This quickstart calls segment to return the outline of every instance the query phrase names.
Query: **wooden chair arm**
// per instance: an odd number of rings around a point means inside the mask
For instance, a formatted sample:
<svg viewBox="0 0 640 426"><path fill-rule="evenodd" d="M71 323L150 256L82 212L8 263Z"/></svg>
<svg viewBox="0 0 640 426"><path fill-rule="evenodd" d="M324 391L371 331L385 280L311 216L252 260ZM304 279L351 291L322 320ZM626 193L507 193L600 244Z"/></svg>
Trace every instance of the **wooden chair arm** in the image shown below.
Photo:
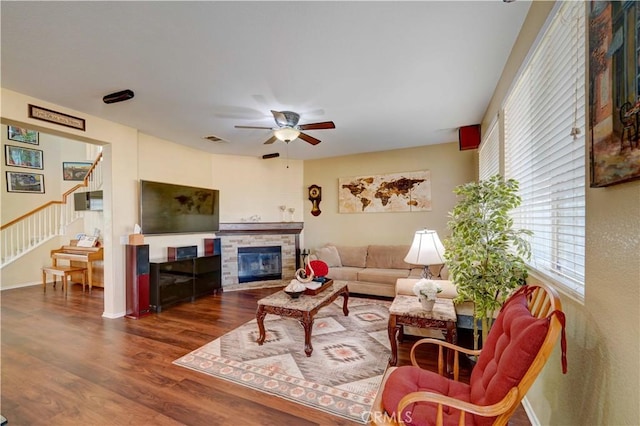
<svg viewBox="0 0 640 426"><path fill-rule="evenodd" d="M465 425L465 414L467 413L479 415L485 417L494 417L504 413L510 409L519 400L517 387L512 387L502 400L492 405L486 406L481 406L447 396L431 392L413 392L406 395L399 401L396 412L398 421L400 425L405 425L403 411L409 405L418 402L429 402L438 404L436 422L437 426L443 425L443 406L451 407L460 411L459 425Z"/></svg>
<svg viewBox="0 0 640 426"><path fill-rule="evenodd" d="M429 338L424 338L417 341L412 347L410 353L410 358L412 365L420 367L415 356L415 351L418 346L424 344L433 344L438 346L438 374L444 376L444 370L445 362L443 349L454 350L453 380L458 381L459 375L459 353L463 353L467 355L479 356L482 350L474 350L455 345L441 340Z"/></svg>
<svg viewBox="0 0 640 426"><path fill-rule="evenodd" d="M443 347L467 354L468 355L479 356L482 350L475 350L466 348L453 344L449 343L445 341L431 338L424 338L415 342L411 350L412 360L415 359L414 355L414 351L416 347L422 344L429 343L434 344L438 346Z"/></svg>

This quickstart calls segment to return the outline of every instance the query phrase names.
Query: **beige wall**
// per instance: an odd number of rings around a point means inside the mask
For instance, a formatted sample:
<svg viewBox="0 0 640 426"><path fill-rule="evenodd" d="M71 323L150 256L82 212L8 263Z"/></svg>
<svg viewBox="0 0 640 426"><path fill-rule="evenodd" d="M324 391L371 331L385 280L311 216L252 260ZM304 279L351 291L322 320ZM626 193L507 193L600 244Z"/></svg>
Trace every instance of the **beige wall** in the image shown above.
<svg viewBox="0 0 640 426"><path fill-rule="evenodd" d="M4 160L0 166L0 172L2 178L0 223L4 224L50 201L62 201L62 194L82 182L74 181L64 181L62 175L62 163L70 161L93 162L96 158L90 158L84 143L45 133L40 133L38 146L8 140L7 133L7 124L0 126L3 151L6 144L32 149L41 150L43 154L43 170L7 166ZM71 237L61 237L48 241L40 251L29 258L17 260L3 268L0 283L0 288L8 288L20 285L28 285L41 282L41 273L39 268L32 265L45 265L50 263L49 253L51 249L58 248L67 242ZM6 182L6 171L44 174L45 194L8 192ZM101 223L102 215L98 212L90 212L91 216L100 215L100 224L93 222L85 227L82 218L71 224L66 231L68 236L73 236L80 232L87 232L95 226L102 228Z"/></svg>
<svg viewBox="0 0 640 426"><path fill-rule="evenodd" d="M535 424L550 425L636 425L640 418L640 376L639 369L640 361L640 216L640 181L603 188L588 189L586 193L586 295L584 301L576 301L563 294L562 299L567 321L566 331L568 346L568 375L561 375L560 344L527 395L525 404ZM553 2L534 2L483 121L485 127L494 118L523 59L553 6Z"/></svg>
<svg viewBox="0 0 640 426"><path fill-rule="evenodd" d="M306 248L312 249L327 243L348 245L383 244L411 244L415 231L423 228L436 229L442 238L447 236L447 213L455 206L456 198L452 191L455 186L474 180L476 175L474 157L474 151L459 151L458 142L415 148L346 156L305 162L304 179L304 192L306 200L306 188L315 183L322 188L321 214L316 217L310 214L311 202L307 200L304 204L304 219L305 223L304 238ZM347 177L414 171L429 170L431 175L432 211L424 212L382 213L357 213L345 214L338 213L338 178Z"/></svg>
<svg viewBox="0 0 640 426"><path fill-rule="evenodd" d="M77 161L86 161L93 162L95 158L86 158L85 144L58 136L43 133L39 134L39 144L35 145L8 140L7 130L8 126L3 124L0 128L2 143L3 159L0 166L1 178L1 192L2 202L1 223L6 223L18 217L25 212L36 208L49 201L60 200L63 193L80 182L74 181L63 181L62 174L62 162ZM31 193L21 193L7 192L6 171L43 174L44 178L45 194ZM43 159L43 169L36 169L7 166L4 158L6 145L42 151Z"/></svg>
<svg viewBox="0 0 640 426"><path fill-rule="evenodd" d="M104 317L114 318L125 314L124 263L124 250L115 244L130 224L135 222L135 210L132 201L136 197L135 187L137 156L136 150L130 147L137 147L137 130L37 99L2 88L2 101L0 115L3 124L11 124L49 134L92 144L103 145L104 151L103 163L104 175L104 220L103 239L105 247L104 254ZM85 119L86 123L86 132L27 117L28 104L34 104L38 106ZM41 267L41 256L29 264L28 271ZM4 273L3 269L2 288L5 288Z"/></svg>
<svg viewBox="0 0 640 426"><path fill-rule="evenodd" d="M124 252L118 238L130 232L137 219L137 181L141 178L162 180L166 170L138 160L138 148L162 166L183 167L187 175L193 172L208 185L222 189L223 221L237 221L257 213L264 221L279 220L278 204L293 205L296 209L296 219L305 221L304 244L309 249L328 242L344 244L390 243L409 244L415 230L425 227L434 228L446 236L446 215L455 203L451 191L457 184L474 180L476 175L473 152L458 152L456 143L435 146L310 161L286 169L281 161L210 156L206 162L189 150L180 147L172 159L152 147L154 143L170 144L141 135L135 130L9 91L2 90L2 121L95 143L105 143L105 272L105 317L116 317L124 312ZM608 424L637 424L640 417L639 328L640 314L640 181L587 191L586 297L584 301L575 301L563 295L567 324L569 374L561 375L559 345L527 396L526 402L537 423L559 425ZM412 170L431 170L433 211L422 213L337 214L337 178ZM483 121L484 125L493 118L520 63L552 5L548 2L532 2L531 11ZM27 102L88 119L87 132L82 132L30 119L26 116ZM311 183L323 187L322 215L314 218L310 213L310 202L306 200L306 189ZM208 172L193 171L188 161L181 166L174 163L183 156ZM152 245L160 247L170 242L150 240ZM274 179L263 180L271 171ZM170 172L174 179L184 179ZM33 268L32 264L21 267Z"/></svg>
<svg viewBox="0 0 640 426"><path fill-rule="evenodd" d="M295 221L302 221L302 190L299 183L302 179L302 161L273 159L266 160L252 157L215 155L206 153L147 135L139 134L139 154L138 175L140 179L210 188L220 190L220 223L249 221L253 216L259 216L261 222L278 222L283 219L278 206L285 205L295 209L293 217ZM146 236L144 241L150 245L150 256L153 258L165 255L169 246L197 245L200 253L204 252L204 238L213 237L215 234L181 234L179 235Z"/></svg>
<svg viewBox="0 0 640 426"><path fill-rule="evenodd" d="M105 249L104 274L105 317L124 316L125 304L124 269L124 249L121 239L131 233L138 218L138 193L139 179L152 180L213 188L221 190L221 222L240 222L258 215L262 221L282 221L279 205L294 208L293 221L303 221L302 161L218 155L205 153L140 133L136 130L3 89L1 118L3 124L12 124L40 131L43 138L50 141L44 157L46 175L45 184L48 195L59 197L69 184L62 181L61 161L78 160L83 153L92 152L85 143L102 145L104 149L103 171L104 175L104 188L103 234ZM32 254L3 268L1 272L0 290L41 283L40 267L50 263L49 251L63 244L62 239L56 239ZM26 114L29 103L86 119L87 132L82 132L28 118ZM33 194L6 194L6 188L0 198L2 224L50 200ZM203 239L214 234L171 235L146 237L152 258L165 255L168 246L197 245L203 252ZM31 203L14 202L9 196L29 196L42 199ZM61 154L66 143L82 147L73 152ZM84 229L72 229L72 234ZM3 130L6 139L6 126Z"/></svg>

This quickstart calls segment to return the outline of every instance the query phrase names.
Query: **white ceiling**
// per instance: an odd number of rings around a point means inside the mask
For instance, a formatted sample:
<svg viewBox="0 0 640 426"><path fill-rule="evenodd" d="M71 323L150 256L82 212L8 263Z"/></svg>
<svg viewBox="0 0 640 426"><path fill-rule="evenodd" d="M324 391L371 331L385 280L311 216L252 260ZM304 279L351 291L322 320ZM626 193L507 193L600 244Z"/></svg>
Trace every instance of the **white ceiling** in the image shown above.
<svg viewBox="0 0 640 426"><path fill-rule="evenodd" d="M269 130L235 130L234 125L274 126L271 110L294 110L301 115L300 124L333 120L337 129L307 131L323 142L314 147L299 139L289 143L289 158L312 159L457 141L458 127L480 123L531 2L522 0L511 3L492 1L334 2L212 2L1 2L1 87L126 125L157 137L215 153L257 156L275 152L286 155L286 143L263 144L271 135ZM125 89L133 89L135 99L108 105L101 102L104 95ZM214 143L201 139L214 134L227 142Z"/></svg>

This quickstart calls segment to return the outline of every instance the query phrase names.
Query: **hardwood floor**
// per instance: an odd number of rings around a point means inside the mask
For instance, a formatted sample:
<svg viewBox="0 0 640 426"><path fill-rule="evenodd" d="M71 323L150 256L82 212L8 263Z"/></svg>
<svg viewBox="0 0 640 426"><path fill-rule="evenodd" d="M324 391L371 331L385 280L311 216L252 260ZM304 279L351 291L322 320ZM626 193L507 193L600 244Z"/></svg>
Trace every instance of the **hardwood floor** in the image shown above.
<svg viewBox="0 0 640 426"><path fill-rule="evenodd" d="M103 289L95 289L91 295L82 292L80 284L72 285L65 299L59 285L55 291L49 283L46 293L38 286L3 291L0 295L1 317L1 399L0 412L11 425L259 425L352 425L349 421L272 396L173 365L172 361L233 329L255 317L256 301L278 289L264 289L230 292L200 298L193 303L182 303L138 320L124 318L116 319L103 319ZM399 365L409 364L408 353L412 341L408 339L399 345ZM530 425L524 411L520 409L513 418L513 425ZM425 354L427 365L433 354Z"/></svg>

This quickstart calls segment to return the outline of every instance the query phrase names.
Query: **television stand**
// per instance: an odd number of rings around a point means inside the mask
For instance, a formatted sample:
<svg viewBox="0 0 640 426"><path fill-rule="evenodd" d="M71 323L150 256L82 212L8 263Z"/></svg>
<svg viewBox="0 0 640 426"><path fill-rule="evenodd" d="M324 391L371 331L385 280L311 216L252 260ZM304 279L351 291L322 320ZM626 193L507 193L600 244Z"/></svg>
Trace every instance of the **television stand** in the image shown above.
<svg viewBox="0 0 640 426"><path fill-rule="evenodd" d="M215 293L222 291L221 280L221 255L205 255L192 258L176 260L167 258L155 259L150 260L150 306L155 312L159 312L168 307L175 304L188 301L192 302L198 297Z"/></svg>

